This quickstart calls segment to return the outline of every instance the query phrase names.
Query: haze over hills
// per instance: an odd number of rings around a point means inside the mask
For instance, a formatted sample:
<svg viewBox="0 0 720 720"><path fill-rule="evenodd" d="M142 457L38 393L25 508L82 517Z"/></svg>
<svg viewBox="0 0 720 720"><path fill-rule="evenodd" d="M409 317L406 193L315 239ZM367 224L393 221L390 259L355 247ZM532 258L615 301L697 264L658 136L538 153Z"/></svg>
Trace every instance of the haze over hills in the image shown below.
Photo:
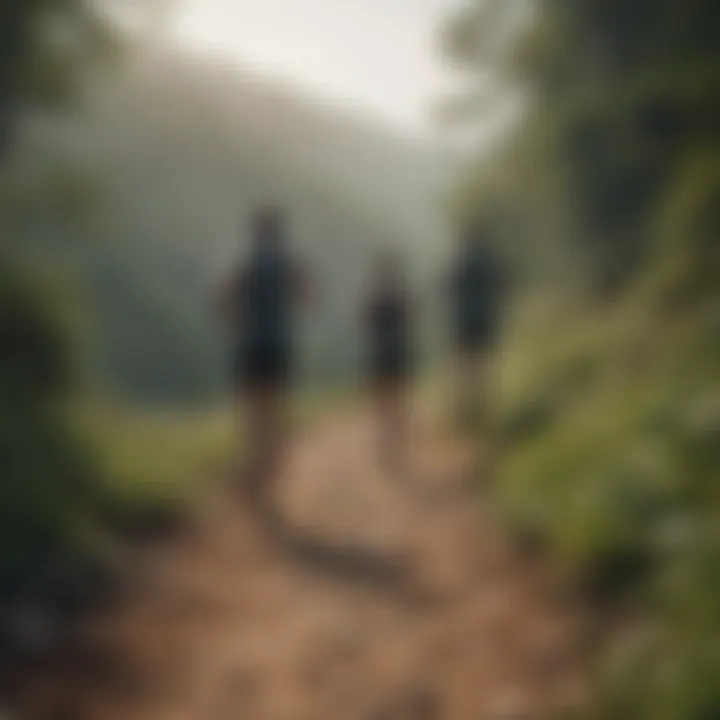
<svg viewBox="0 0 720 720"><path fill-rule="evenodd" d="M253 203L276 200L287 209L295 246L315 277L319 300L302 334L307 376L326 381L347 379L360 358L356 317L361 288L370 270L375 248L393 243L406 250L413 275L419 280L428 272L441 245L434 202L440 179L439 163L432 150L331 105L323 105L283 85L192 58L157 54L145 56L94 96L80 119L61 132L61 144L98 179L100 201L76 257L81 263L94 314L93 364L114 387L141 399L202 398L222 388L222 364L217 327L209 311L213 284L242 246L242 224Z"/></svg>

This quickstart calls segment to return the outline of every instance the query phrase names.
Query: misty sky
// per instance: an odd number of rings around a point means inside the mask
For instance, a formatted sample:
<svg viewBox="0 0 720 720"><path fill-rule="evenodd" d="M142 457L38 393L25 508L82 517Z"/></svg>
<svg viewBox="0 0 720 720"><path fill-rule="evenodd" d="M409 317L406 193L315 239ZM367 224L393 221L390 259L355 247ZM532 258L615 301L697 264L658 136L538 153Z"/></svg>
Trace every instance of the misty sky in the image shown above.
<svg viewBox="0 0 720 720"><path fill-rule="evenodd" d="M428 108L441 87L442 67L435 48L438 27L449 12L458 7L458 0L179 0L173 35L197 50L223 56L246 66L251 64L267 72L295 79L315 91L360 106L367 112L410 132L426 132Z"/></svg>

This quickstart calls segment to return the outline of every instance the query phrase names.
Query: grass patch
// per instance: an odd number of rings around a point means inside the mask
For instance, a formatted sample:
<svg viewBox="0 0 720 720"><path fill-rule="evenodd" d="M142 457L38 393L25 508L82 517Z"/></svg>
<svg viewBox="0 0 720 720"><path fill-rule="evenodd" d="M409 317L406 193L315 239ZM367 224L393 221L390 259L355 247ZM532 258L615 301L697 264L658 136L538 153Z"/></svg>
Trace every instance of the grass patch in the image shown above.
<svg viewBox="0 0 720 720"><path fill-rule="evenodd" d="M516 534L546 548L572 570L604 623L609 611L636 618L621 636L608 633L593 717L617 720L707 720L720 717L720 657L717 640L720 635L720 474L720 312L712 297L669 315L645 287L642 294L594 314L586 312L528 336L515 336L506 348L505 397L499 421L505 452L504 474L493 489L498 508Z"/></svg>
<svg viewBox="0 0 720 720"><path fill-rule="evenodd" d="M103 514L111 528L136 535L145 536L163 532L180 522L209 484L217 481L228 468L234 452L240 451L233 446L233 430L230 412L223 409L192 412L151 411L115 407L92 406L80 412L80 421L85 435L94 449L98 474L102 478Z"/></svg>

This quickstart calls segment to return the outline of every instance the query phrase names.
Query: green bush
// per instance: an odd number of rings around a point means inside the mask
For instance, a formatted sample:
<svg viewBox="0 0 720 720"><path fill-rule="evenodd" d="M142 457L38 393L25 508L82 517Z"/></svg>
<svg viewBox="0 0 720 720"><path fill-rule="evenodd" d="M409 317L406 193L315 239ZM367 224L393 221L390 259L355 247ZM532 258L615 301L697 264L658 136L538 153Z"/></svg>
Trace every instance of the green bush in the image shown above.
<svg viewBox="0 0 720 720"><path fill-rule="evenodd" d="M230 430L224 413L151 412L88 399L80 384L74 357L76 342L63 295L47 279L8 272L0 273L0 416L0 598L32 593L50 603L58 592L66 594L98 567L112 573L112 556L106 550L129 538L167 532L184 515L203 483L221 476L222 464L230 455Z"/></svg>
<svg viewBox="0 0 720 720"><path fill-rule="evenodd" d="M0 365L0 528L0 575L30 575L43 572L76 542L77 531L92 503L92 477L88 452L65 418L65 403L73 382L71 340L59 311L60 305L41 283L5 270L0 277L0 345L3 349Z"/></svg>
<svg viewBox="0 0 720 720"><path fill-rule="evenodd" d="M665 303L668 276L661 272L611 310L602 307L599 319L589 314L564 330L552 357L537 356L517 337L513 351L536 362L514 380L522 386L507 388L508 401L502 418L507 451L504 475L495 490L499 508L522 539L530 535L572 569L597 609L601 624L608 613L634 618L618 633L608 633L594 716L611 720L711 720L720 717L720 506L720 353L718 307L711 292L670 313Z"/></svg>

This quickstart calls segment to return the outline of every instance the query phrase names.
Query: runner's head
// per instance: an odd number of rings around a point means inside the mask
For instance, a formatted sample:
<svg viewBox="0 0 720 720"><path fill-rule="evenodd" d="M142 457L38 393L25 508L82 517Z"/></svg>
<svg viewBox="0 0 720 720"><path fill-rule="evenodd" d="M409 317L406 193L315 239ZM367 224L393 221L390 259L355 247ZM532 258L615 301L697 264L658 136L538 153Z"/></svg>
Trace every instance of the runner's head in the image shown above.
<svg viewBox="0 0 720 720"><path fill-rule="evenodd" d="M257 208L253 214L251 231L253 248L256 250L278 250L282 248L284 235L283 216L281 211L277 206L268 205Z"/></svg>

